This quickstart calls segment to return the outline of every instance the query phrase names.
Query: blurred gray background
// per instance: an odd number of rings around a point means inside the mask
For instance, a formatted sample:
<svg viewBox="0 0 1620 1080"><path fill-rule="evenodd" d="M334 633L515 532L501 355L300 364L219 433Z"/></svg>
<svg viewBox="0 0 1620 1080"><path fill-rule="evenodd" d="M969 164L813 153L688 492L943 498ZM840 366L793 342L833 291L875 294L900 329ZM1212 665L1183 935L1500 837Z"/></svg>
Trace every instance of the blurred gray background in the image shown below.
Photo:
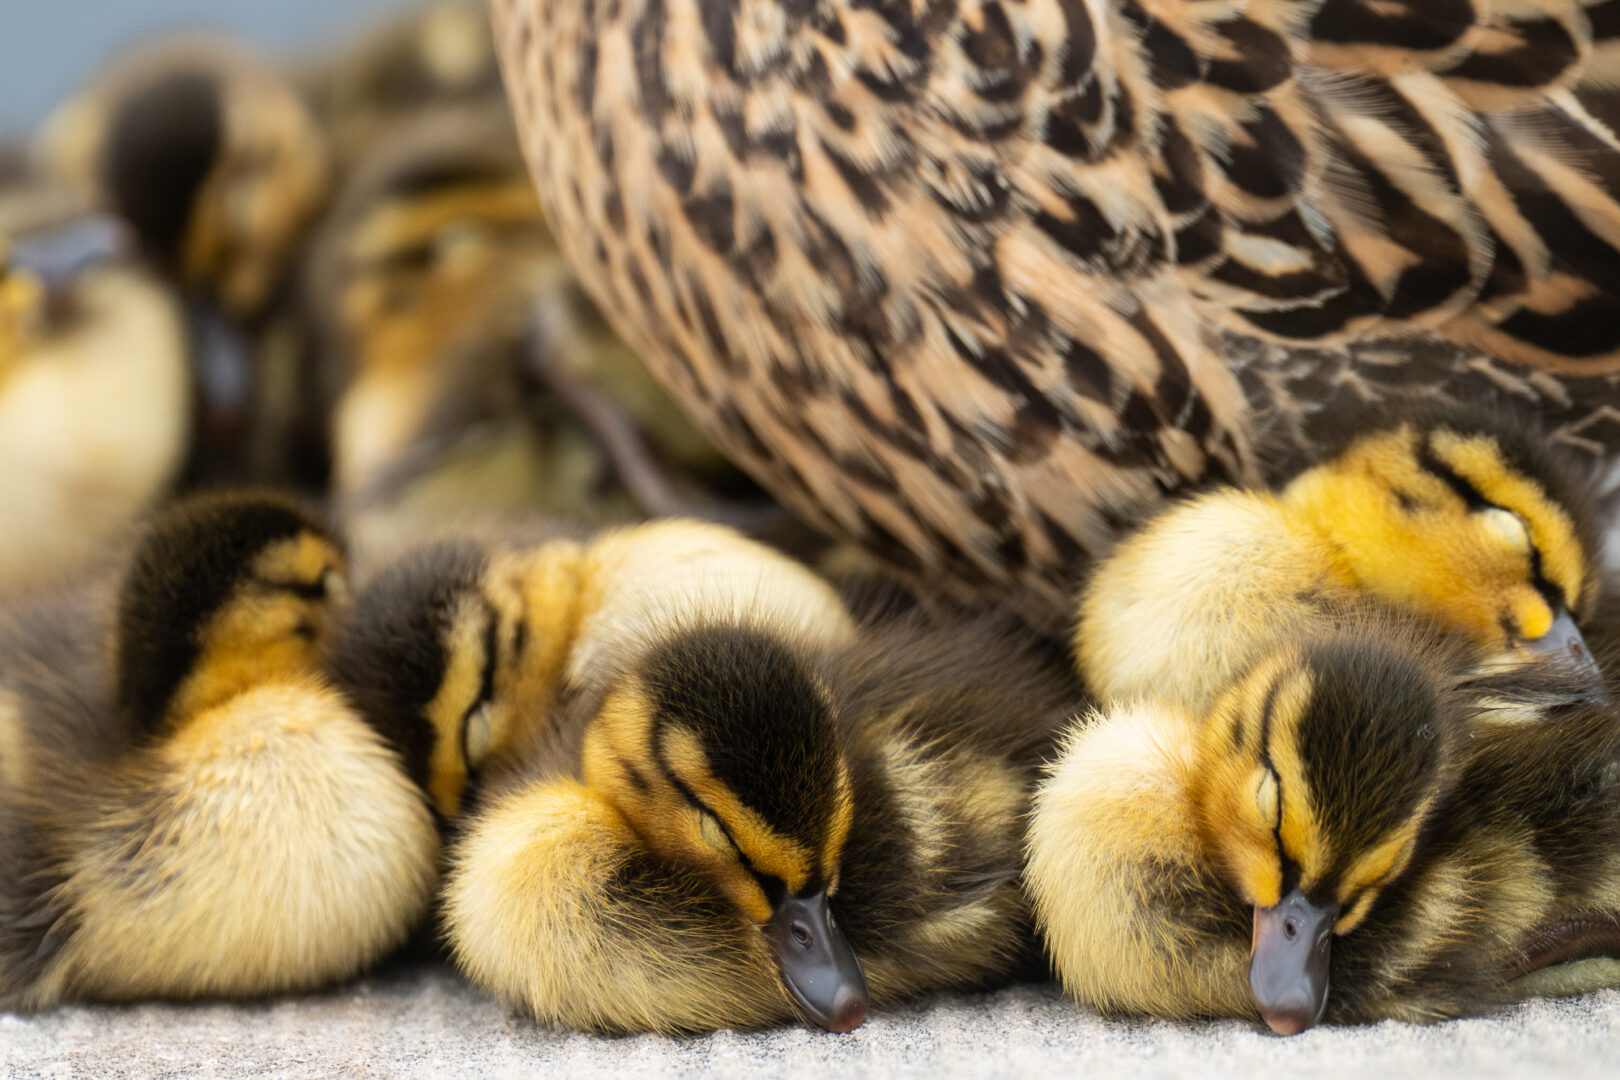
<svg viewBox="0 0 1620 1080"><path fill-rule="evenodd" d="M353 32L371 17L410 6L410 0L0 0L0 135L28 133L59 99L122 47L151 35L180 28L202 28L232 32L273 55L313 47Z"/></svg>

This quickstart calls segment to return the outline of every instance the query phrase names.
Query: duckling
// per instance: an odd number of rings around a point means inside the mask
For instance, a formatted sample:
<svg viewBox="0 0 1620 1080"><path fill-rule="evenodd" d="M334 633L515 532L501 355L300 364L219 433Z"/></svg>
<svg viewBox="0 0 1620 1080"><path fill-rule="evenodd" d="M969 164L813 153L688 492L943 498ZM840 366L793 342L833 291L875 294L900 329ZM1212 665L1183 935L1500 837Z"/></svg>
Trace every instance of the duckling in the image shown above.
<svg viewBox="0 0 1620 1080"><path fill-rule="evenodd" d="M264 312L328 195L330 169L324 141L310 113L286 79L246 47L227 37L180 33L148 42L124 53L48 119L39 141L39 155L53 170L132 225L146 254L187 289L214 298L227 315L242 322Z"/></svg>
<svg viewBox="0 0 1620 1080"><path fill-rule="evenodd" d="M294 60L293 79L326 136L336 172L348 176L384 143L412 123L416 115L449 107L504 107L504 99L487 10L475 0L433 0L413 5L402 13L368 25L354 40L341 41L332 49Z"/></svg>
<svg viewBox="0 0 1620 1080"><path fill-rule="evenodd" d="M34 1009L69 1000L258 996L348 978L399 944L425 913L436 884L437 835L431 813L397 756L320 672L318 652L344 596L344 558L332 535L291 502L267 494L202 496L175 506L151 523L118 582L31 601L0 619L0 1007Z"/></svg>
<svg viewBox="0 0 1620 1080"><path fill-rule="evenodd" d="M358 552L401 545L452 513L501 519L539 512L611 524L715 509L698 498L676 499L682 479L705 491L731 483L738 475L658 387L585 299L544 224L503 105L492 108L439 109L396 124L389 147L372 155L345 186L316 241L310 261L308 306L320 325L332 418L333 483Z"/></svg>
<svg viewBox="0 0 1620 1080"><path fill-rule="evenodd" d="M193 482L290 481L313 485L324 465L309 433L302 398L311 377L292 284L297 259L330 193L331 169L324 136L288 79L246 47L228 37L179 33L139 45L117 59L49 118L38 141L38 156L54 173L133 227L143 254L185 299L197 404L190 478Z"/></svg>
<svg viewBox="0 0 1620 1080"><path fill-rule="evenodd" d="M166 288L127 257L124 232L117 222L70 205L35 204L14 219L0 218L0 505L5 505L5 524L0 527L0 597L29 585L79 573L123 536L178 477L185 459L189 418L184 327L178 303ZM6 208L22 207L20 196Z"/></svg>
<svg viewBox="0 0 1620 1080"><path fill-rule="evenodd" d="M338 645L332 669L381 729L391 731L444 812L459 815L444 897L446 939L468 977L547 1023L598 1031L686 1031L776 1023L797 1015L834 1032L859 1026L871 1005L932 988L993 985L1035 961L1020 884L1022 819L1035 770L1076 700L1062 663L1042 662L1004 619L930 625L910 616L855 628L827 585L793 562L716 526L669 521L611 533L589 545L557 540L516 557L464 544L431 548L382 572L362 592Z"/></svg>
<svg viewBox="0 0 1620 1080"><path fill-rule="evenodd" d="M1138 700L1091 713L1071 729L1035 800L1027 877L1042 930L1059 975L1072 996L1099 1009L1169 1016L1258 1016L1284 1035L1320 1021L1430 1020L1476 1012L1530 992L1572 992L1620 981L1620 877L1611 854L1620 842L1620 721L1554 664L1533 665L1470 684L1459 680L1474 650L1458 638L1422 638L1377 623L1312 634L1284 645L1226 688L1202 717L1168 701Z"/></svg>
<svg viewBox="0 0 1620 1080"><path fill-rule="evenodd" d="M1359 598L1369 597L1425 617L1467 636L1487 652L1486 662L1513 663L1535 656L1565 656L1601 683L1578 626L1599 604L1599 542L1583 472L1542 447L1522 422L1479 411L1414 412L1408 409L1351 430L1342 448L1273 491L1221 488L1195 496L1151 520L1096 567L1082 592L1073 648L1082 677L1103 702L1148 697L1167 698L1196 715L1206 711L1214 695L1273 645L1329 625Z"/></svg>

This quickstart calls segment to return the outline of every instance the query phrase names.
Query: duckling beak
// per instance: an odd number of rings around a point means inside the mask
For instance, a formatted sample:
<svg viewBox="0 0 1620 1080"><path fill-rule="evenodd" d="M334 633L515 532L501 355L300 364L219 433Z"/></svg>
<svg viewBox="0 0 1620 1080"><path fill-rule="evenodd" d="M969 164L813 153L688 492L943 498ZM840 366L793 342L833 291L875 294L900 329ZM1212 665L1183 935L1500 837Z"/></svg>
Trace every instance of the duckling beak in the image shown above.
<svg viewBox="0 0 1620 1080"><path fill-rule="evenodd" d="M48 308L54 312L64 307L78 277L95 264L125 257L134 250L130 230L119 219L106 215L94 215L53 227L15 237L9 261L19 269L35 275L44 289Z"/></svg>
<svg viewBox="0 0 1620 1080"><path fill-rule="evenodd" d="M1574 670L1601 691L1603 687L1603 678L1601 672L1572 616L1567 610L1563 610L1558 615L1548 633L1542 637L1526 642L1526 647L1536 655L1555 660L1561 659L1569 663Z"/></svg>
<svg viewBox="0 0 1620 1080"><path fill-rule="evenodd" d="M1329 962L1332 933L1339 906L1315 907L1297 887L1273 907L1254 907L1250 979L1251 995L1263 1018L1276 1034L1291 1035L1317 1024L1324 1010L1329 990Z"/></svg>
<svg viewBox="0 0 1620 1080"><path fill-rule="evenodd" d="M806 896L790 896L779 905L764 930L775 948L783 983L812 1021L826 1030L843 1034L863 1024L869 1004L867 984L858 960L832 915L825 890Z"/></svg>

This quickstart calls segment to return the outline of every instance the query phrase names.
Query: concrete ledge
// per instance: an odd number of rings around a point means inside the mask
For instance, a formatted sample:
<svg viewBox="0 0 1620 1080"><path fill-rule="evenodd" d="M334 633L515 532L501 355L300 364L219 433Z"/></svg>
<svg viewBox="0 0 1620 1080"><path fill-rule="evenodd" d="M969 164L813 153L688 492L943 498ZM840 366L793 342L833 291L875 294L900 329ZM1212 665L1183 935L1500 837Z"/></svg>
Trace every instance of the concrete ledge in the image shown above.
<svg viewBox="0 0 1620 1080"><path fill-rule="evenodd" d="M71 1076L130 1080L187 1075L223 1077L565 1077L571 1080L665 1076L735 1078L790 1076L800 1080L861 1076L946 1080L993 1077L1298 1077L1304 1080L1351 1078L1534 1076L1620 1076L1620 991L1610 990L1580 998L1535 1000L1496 1016L1425 1027L1388 1023L1359 1028L1321 1028L1284 1041L1245 1024L1105 1020L1071 1006L1051 987L1021 987L991 995L937 998L878 1015L851 1036L833 1036L801 1029L676 1039L647 1036L612 1039L546 1031L510 1013L441 967L414 967L384 974L323 994L244 1005L72 1007L33 1017L0 1015L0 1075L17 1080Z"/></svg>

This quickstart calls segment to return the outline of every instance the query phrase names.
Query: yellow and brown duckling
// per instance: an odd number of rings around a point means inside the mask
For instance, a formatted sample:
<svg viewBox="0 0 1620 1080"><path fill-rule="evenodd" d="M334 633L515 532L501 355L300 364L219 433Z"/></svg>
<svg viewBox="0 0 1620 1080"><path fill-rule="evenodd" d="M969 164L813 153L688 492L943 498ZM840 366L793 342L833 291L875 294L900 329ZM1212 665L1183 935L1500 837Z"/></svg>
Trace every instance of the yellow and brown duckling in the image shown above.
<svg viewBox="0 0 1620 1080"><path fill-rule="evenodd" d="M346 176L421 115L448 107L494 107L506 109L487 9L476 0L428 0L392 17L370 24L350 41L293 61L293 79L325 134L336 170Z"/></svg>
<svg viewBox="0 0 1620 1080"><path fill-rule="evenodd" d="M943 627L898 621L856 630L827 586L785 558L711 525L666 522L520 553L440 546L385 571L361 593L334 666L359 703L406 748L442 809L460 813L444 901L448 944L468 976L545 1022L599 1031L683 1031L780 1023L796 1014L836 1032L860 1025L870 1005L932 988L981 986L1005 979L1033 959L1028 912L1020 887L1022 817L1034 771L1075 699L1062 663L1041 663L1000 620ZM465 768L478 770L476 795L465 789Z"/></svg>
<svg viewBox="0 0 1620 1080"><path fill-rule="evenodd" d="M179 475L186 451L189 412L184 325L178 304L168 290L129 259L124 231L116 221L67 207L52 207L41 217L30 210L15 221L0 216L0 504L6 505L6 525L0 529L0 594L80 571L127 531Z"/></svg>
<svg viewBox="0 0 1620 1080"><path fill-rule="evenodd" d="M49 119L39 141L39 157L89 199L131 224L143 255L185 298L196 404L190 479L212 483L251 480L311 484L323 478L318 426L304 412L311 378L292 280L309 233L330 196L331 174L324 136L288 78L234 39L202 34L177 34L141 44L119 57Z"/></svg>
<svg viewBox="0 0 1620 1080"><path fill-rule="evenodd" d="M1578 626L1597 609L1600 548L1584 472L1538 444L1532 428L1486 412L1399 413L1355 430L1322 462L1302 471L1276 491L1221 488L1198 495L1152 519L1095 567L1081 595L1074 648L1081 675L1101 701L1163 698L1199 715L1218 693L1272 646L1333 624L1347 607L1367 598L1408 611L1464 635L1486 652L1485 662L1510 663L1546 654L1568 657L1597 678Z"/></svg>
<svg viewBox="0 0 1620 1080"><path fill-rule="evenodd" d="M48 164L102 206L131 223L145 253L186 289L215 299L232 319L247 321L267 308L329 193L330 179L324 140L309 111L287 79L245 46L225 37L183 33L157 39L125 52L47 121L39 151Z"/></svg>
<svg viewBox="0 0 1620 1080"><path fill-rule="evenodd" d="M1035 801L1027 876L1048 949L1067 990L1080 1001L1106 1011L1160 1015L1259 1017L1284 1035L1327 1021L1427 1020L1472 1013L1532 992L1572 992L1620 982L1620 880L1611 854L1620 842L1620 723L1566 667L1529 664L1465 686L1458 677L1479 655L1460 639L1423 638L1377 618L1356 629L1310 634L1275 651L1218 695L1206 716L1151 699L1120 703L1075 724Z"/></svg>
<svg viewBox="0 0 1620 1080"><path fill-rule="evenodd" d="M158 517L137 546L120 585L37 599L0 618L0 1005L35 1009L67 1000L251 996L312 987L354 975L399 944L426 913L437 879L438 839L431 814L398 757L321 673L318 653L344 589L344 557L329 533L295 505L277 497L220 495L183 502Z"/></svg>
<svg viewBox="0 0 1620 1080"><path fill-rule="evenodd" d="M544 296L568 284L502 111L441 111L400 126L396 142L370 159L345 187L313 250L309 302L322 330L322 374L331 404L332 481L349 530L362 553L399 544L438 526L448 511L500 518L535 512L594 511L605 521L633 519L634 507L606 491L600 454L535 385L527 370L531 321Z"/></svg>
<svg viewBox="0 0 1620 1080"><path fill-rule="evenodd" d="M308 276L309 307L320 325L326 397L331 401L333 482L359 552L396 543L438 526L447 509L501 521L537 512L608 523L718 511L718 497L741 477L694 428L601 318L581 291L544 223L501 101L488 107L433 110L395 124L389 145L373 154L348 181L316 240Z"/></svg>

